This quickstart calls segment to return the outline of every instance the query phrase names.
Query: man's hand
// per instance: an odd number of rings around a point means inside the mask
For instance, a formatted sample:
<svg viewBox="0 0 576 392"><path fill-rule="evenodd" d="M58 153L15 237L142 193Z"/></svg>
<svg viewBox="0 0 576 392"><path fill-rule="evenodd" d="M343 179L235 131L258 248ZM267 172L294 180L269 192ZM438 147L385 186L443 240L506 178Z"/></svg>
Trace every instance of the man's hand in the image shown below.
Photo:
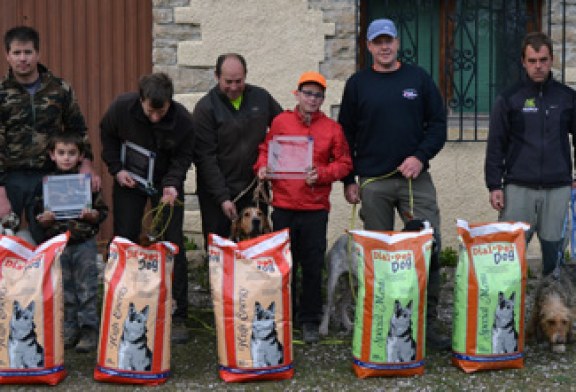
<svg viewBox="0 0 576 392"><path fill-rule="evenodd" d="M490 192L489 200L491 205L495 210L500 211L504 208L504 194L502 190L501 189L497 189Z"/></svg>
<svg viewBox="0 0 576 392"><path fill-rule="evenodd" d="M93 169L93 165L91 160L87 159L82 159L81 165L79 169L79 173L84 174L90 174L91 178L91 188L93 192L98 192L101 188L101 177Z"/></svg>
<svg viewBox="0 0 576 392"><path fill-rule="evenodd" d="M344 190L344 195L346 200L351 204L356 204L360 202L359 186L356 182L351 184L345 185Z"/></svg>
<svg viewBox="0 0 576 392"><path fill-rule="evenodd" d="M7 215L12 211L11 204L7 196L6 190L4 186L0 186L0 217L3 217Z"/></svg>
<svg viewBox="0 0 576 392"><path fill-rule="evenodd" d="M409 178L416 179L422 171L423 165L421 161L417 158L413 156L408 156L402 163L398 168L400 172L405 178Z"/></svg>
<svg viewBox="0 0 576 392"><path fill-rule="evenodd" d="M221 208L225 216L232 221L236 220L238 216L237 211L235 205L232 201L228 200L227 200L223 202L222 201Z"/></svg>
<svg viewBox="0 0 576 392"><path fill-rule="evenodd" d="M49 227L53 225L55 223L56 219L55 214L51 211L44 211L44 212L36 216L37 221L39 222L42 227Z"/></svg>
<svg viewBox="0 0 576 392"><path fill-rule="evenodd" d="M161 199L160 202L163 203L173 206L176 199L177 199L178 193L176 188L172 186L168 186L163 188L163 194Z"/></svg>
<svg viewBox="0 0 576 392"><path fill-rule="evenodd" d="M84 209L83 209L80 215L80 219L82 219L88 222L93 224L97 223L99 216L99 212L94 209L86 208Z"/></svg>
<svg viewBox="0 0 576 392"><path fill-rule="evenodd" d="M258 179L263 180L267 179L268 172L268 168L266 167L262 167L258 169L257 176Z"/></svg>
<svg viewBox="0 0 576 392"><path fill-rule="evenodd" d="M136 182L129 173L125 170L122 170L117 173L116 174L116 179L120 186L124 187L133 188L136 186Z"/></svg>

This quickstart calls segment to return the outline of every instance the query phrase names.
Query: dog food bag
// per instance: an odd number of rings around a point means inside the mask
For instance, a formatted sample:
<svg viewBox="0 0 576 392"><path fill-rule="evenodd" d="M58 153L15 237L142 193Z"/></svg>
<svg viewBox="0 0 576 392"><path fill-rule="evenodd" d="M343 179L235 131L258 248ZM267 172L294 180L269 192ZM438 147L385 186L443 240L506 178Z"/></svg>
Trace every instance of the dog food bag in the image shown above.
<svg viewBox="0 0 576 392"><path fill-rule="evenodd" d="M19 238L10 236L0 236L0 384L36 384L41 383L56 385L66 377L64 364L63 321L63 300L62 277L60 262L60 255L66 245L68 238L68 233L54 237L36 248Z"/></svg>
<svg viewBox="0 0 576 392"><path fill-rule="evenodd" d="M291 293L290 287L292 262L288 230L286 229L236 243L213 234L209 234L209 261L210 279L216 326L220 377L227 382L235 382L293 378L292 350Z"/></svg>
<svg viewBox="0 0 576 392"><path fill-rule="evenodd" d="M380 376L406 376L424 373L426 296L429 266L433 243L433 230L429 228L418 232L383 232L356 230L351 232L353 238L352 257L358 264L358 291L355 316L353 340L353 368L356 375L361 378Z"/></svg>
<svg viewBox="0 0 576 392"><path fill-rule="evenodd" d="M452 347L452 363L466 372L474 372L480 370L514 368L522 368L524 364L524 336L526 263L525 258L525 232L529 227L526 223L516 222L470 224L463 220L457 220L457 227L459 242L459 257L455 278Z"/></svg>
<svg viewBox="0 0 576 392"><path fill-rule="evenodd" d="M99 346L94 378L99 381L133 384L157 385L166 382L170 374L170 351L172 294L172 278L174 255L178 253L178 247L170 242L158 242L147 247L143 247L121 237L115 237L109 247L109 254L104 276L105 290L102 311Z"/></svg>

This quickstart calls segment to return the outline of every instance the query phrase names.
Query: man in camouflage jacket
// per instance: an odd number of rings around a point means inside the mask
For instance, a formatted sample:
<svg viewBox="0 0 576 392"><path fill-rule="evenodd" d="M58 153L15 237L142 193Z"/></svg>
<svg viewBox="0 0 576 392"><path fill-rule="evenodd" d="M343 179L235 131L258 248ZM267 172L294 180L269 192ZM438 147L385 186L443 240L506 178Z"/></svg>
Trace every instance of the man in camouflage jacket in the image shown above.
<svg viewBox="0 0 576 392"><path fill-rule="evenodd" d="M38 233L39 229L35 223L32 214L33 195L35 187L42 177L54 169L53 163L46 156L46 145L48 137L56 132L73 132L83 136L87 145L87 158L83 162L80 172L92 174L92 188L97 191L100 187L100 177L93 173L91 161L92 157L87 139L87 128L72 88L63 80L50 73L46 67L39 63L39 35L33 28L21 26L8 30L4 36L7 58L10 68L8 74L0 83L0 218L13 211L20 217L25 212L31 233Z"/></svg>

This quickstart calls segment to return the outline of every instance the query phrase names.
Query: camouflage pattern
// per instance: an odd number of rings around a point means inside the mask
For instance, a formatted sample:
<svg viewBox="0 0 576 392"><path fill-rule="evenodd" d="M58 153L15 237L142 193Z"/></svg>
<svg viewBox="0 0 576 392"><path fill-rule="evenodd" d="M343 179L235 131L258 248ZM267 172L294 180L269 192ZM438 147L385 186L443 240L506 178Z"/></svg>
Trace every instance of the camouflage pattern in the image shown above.
<svg viewBox="0 0 576 392"><path fill-rule="evenodd" d="M64 325L65 331L76 331L83 327L87 327L94 330L98 330L99 326L99 319L97 305L98 280L97 261L97 245L94 238L84 242L72 244L68 244L61 256L61 260L64 294Z"/></svg>
<svg viewBox="0 0 576 392"><path fill-rule="evenodd" d="M55 77L45 66L38 64L41 81L40 89L32 96L15 79L11 71L0 83L0 185L4 185L6 172L12 169L44 169L48 170L52 167L52 163L48 157L46 147L48 137L56 132L76 132L84 136L86 143L86 151L85 156L92 159L92 155L87 136L87 127L74 93L70 85L60 78Z"/></svg>

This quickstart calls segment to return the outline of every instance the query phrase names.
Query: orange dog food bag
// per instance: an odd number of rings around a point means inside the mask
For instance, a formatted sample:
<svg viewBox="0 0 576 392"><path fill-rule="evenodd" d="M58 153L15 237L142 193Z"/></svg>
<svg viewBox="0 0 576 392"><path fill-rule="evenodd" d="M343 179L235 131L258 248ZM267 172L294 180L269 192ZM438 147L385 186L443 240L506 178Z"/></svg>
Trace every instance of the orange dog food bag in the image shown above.
<svg viewBox="0 0 576 392"><path fill-rule="evenodd" d="M526 223L510 222L471 224L463 220L457 220L457 228L460 245L459 250L459 258L455 278L452 347L453 351L452 363L468 373L481 370L515 368L522 368L524 364L524 336L526 267L525 254L525 232L529 227Z"/></svg>
<svg viewBox="0 0 576 392"><path fill-rule="evenodd" d="M170 374L170 342L172 298L172 277L174 256L178 251L177 246L169 242L158 242L147 247L143 247L121 237L115 237L109 246L109 255L104 277L105 288L97 362L94 372L94 380L128 384L140 384L157 385L166 382Z"/></svg>
<svg viewBox="0 0 576 392"><path fill-rule="evenodd" d="M36 248L19 238L10 236L0 236L0 384L45 384L56 385L66 377L66 371L64 367L62 273L59 258L68 240L68 234L61 234L45 242Z"/></svg>
<svg viewBox="0 0 576 392"><path fill-rule="evenodd" d="M428 273L433 241L433 230L429 228L418 232L382 232L359 230L350 231L353 238L353 258L358 264L358 291L355 316L352 353L353 353L353 369L356 375L361 378L380 376L408 376L424 373L426 300Z"/></svg>
<svg viewBox="0 0 576 392"><path fill-rule="evenodd" d="M219 366L219 373L222 379L227 382L285 379L293 378L292 350L291 293L290 289L292 260L287 229L236 243L213 234L209 234L209 259L210 279L217 335Z"/></svg>

